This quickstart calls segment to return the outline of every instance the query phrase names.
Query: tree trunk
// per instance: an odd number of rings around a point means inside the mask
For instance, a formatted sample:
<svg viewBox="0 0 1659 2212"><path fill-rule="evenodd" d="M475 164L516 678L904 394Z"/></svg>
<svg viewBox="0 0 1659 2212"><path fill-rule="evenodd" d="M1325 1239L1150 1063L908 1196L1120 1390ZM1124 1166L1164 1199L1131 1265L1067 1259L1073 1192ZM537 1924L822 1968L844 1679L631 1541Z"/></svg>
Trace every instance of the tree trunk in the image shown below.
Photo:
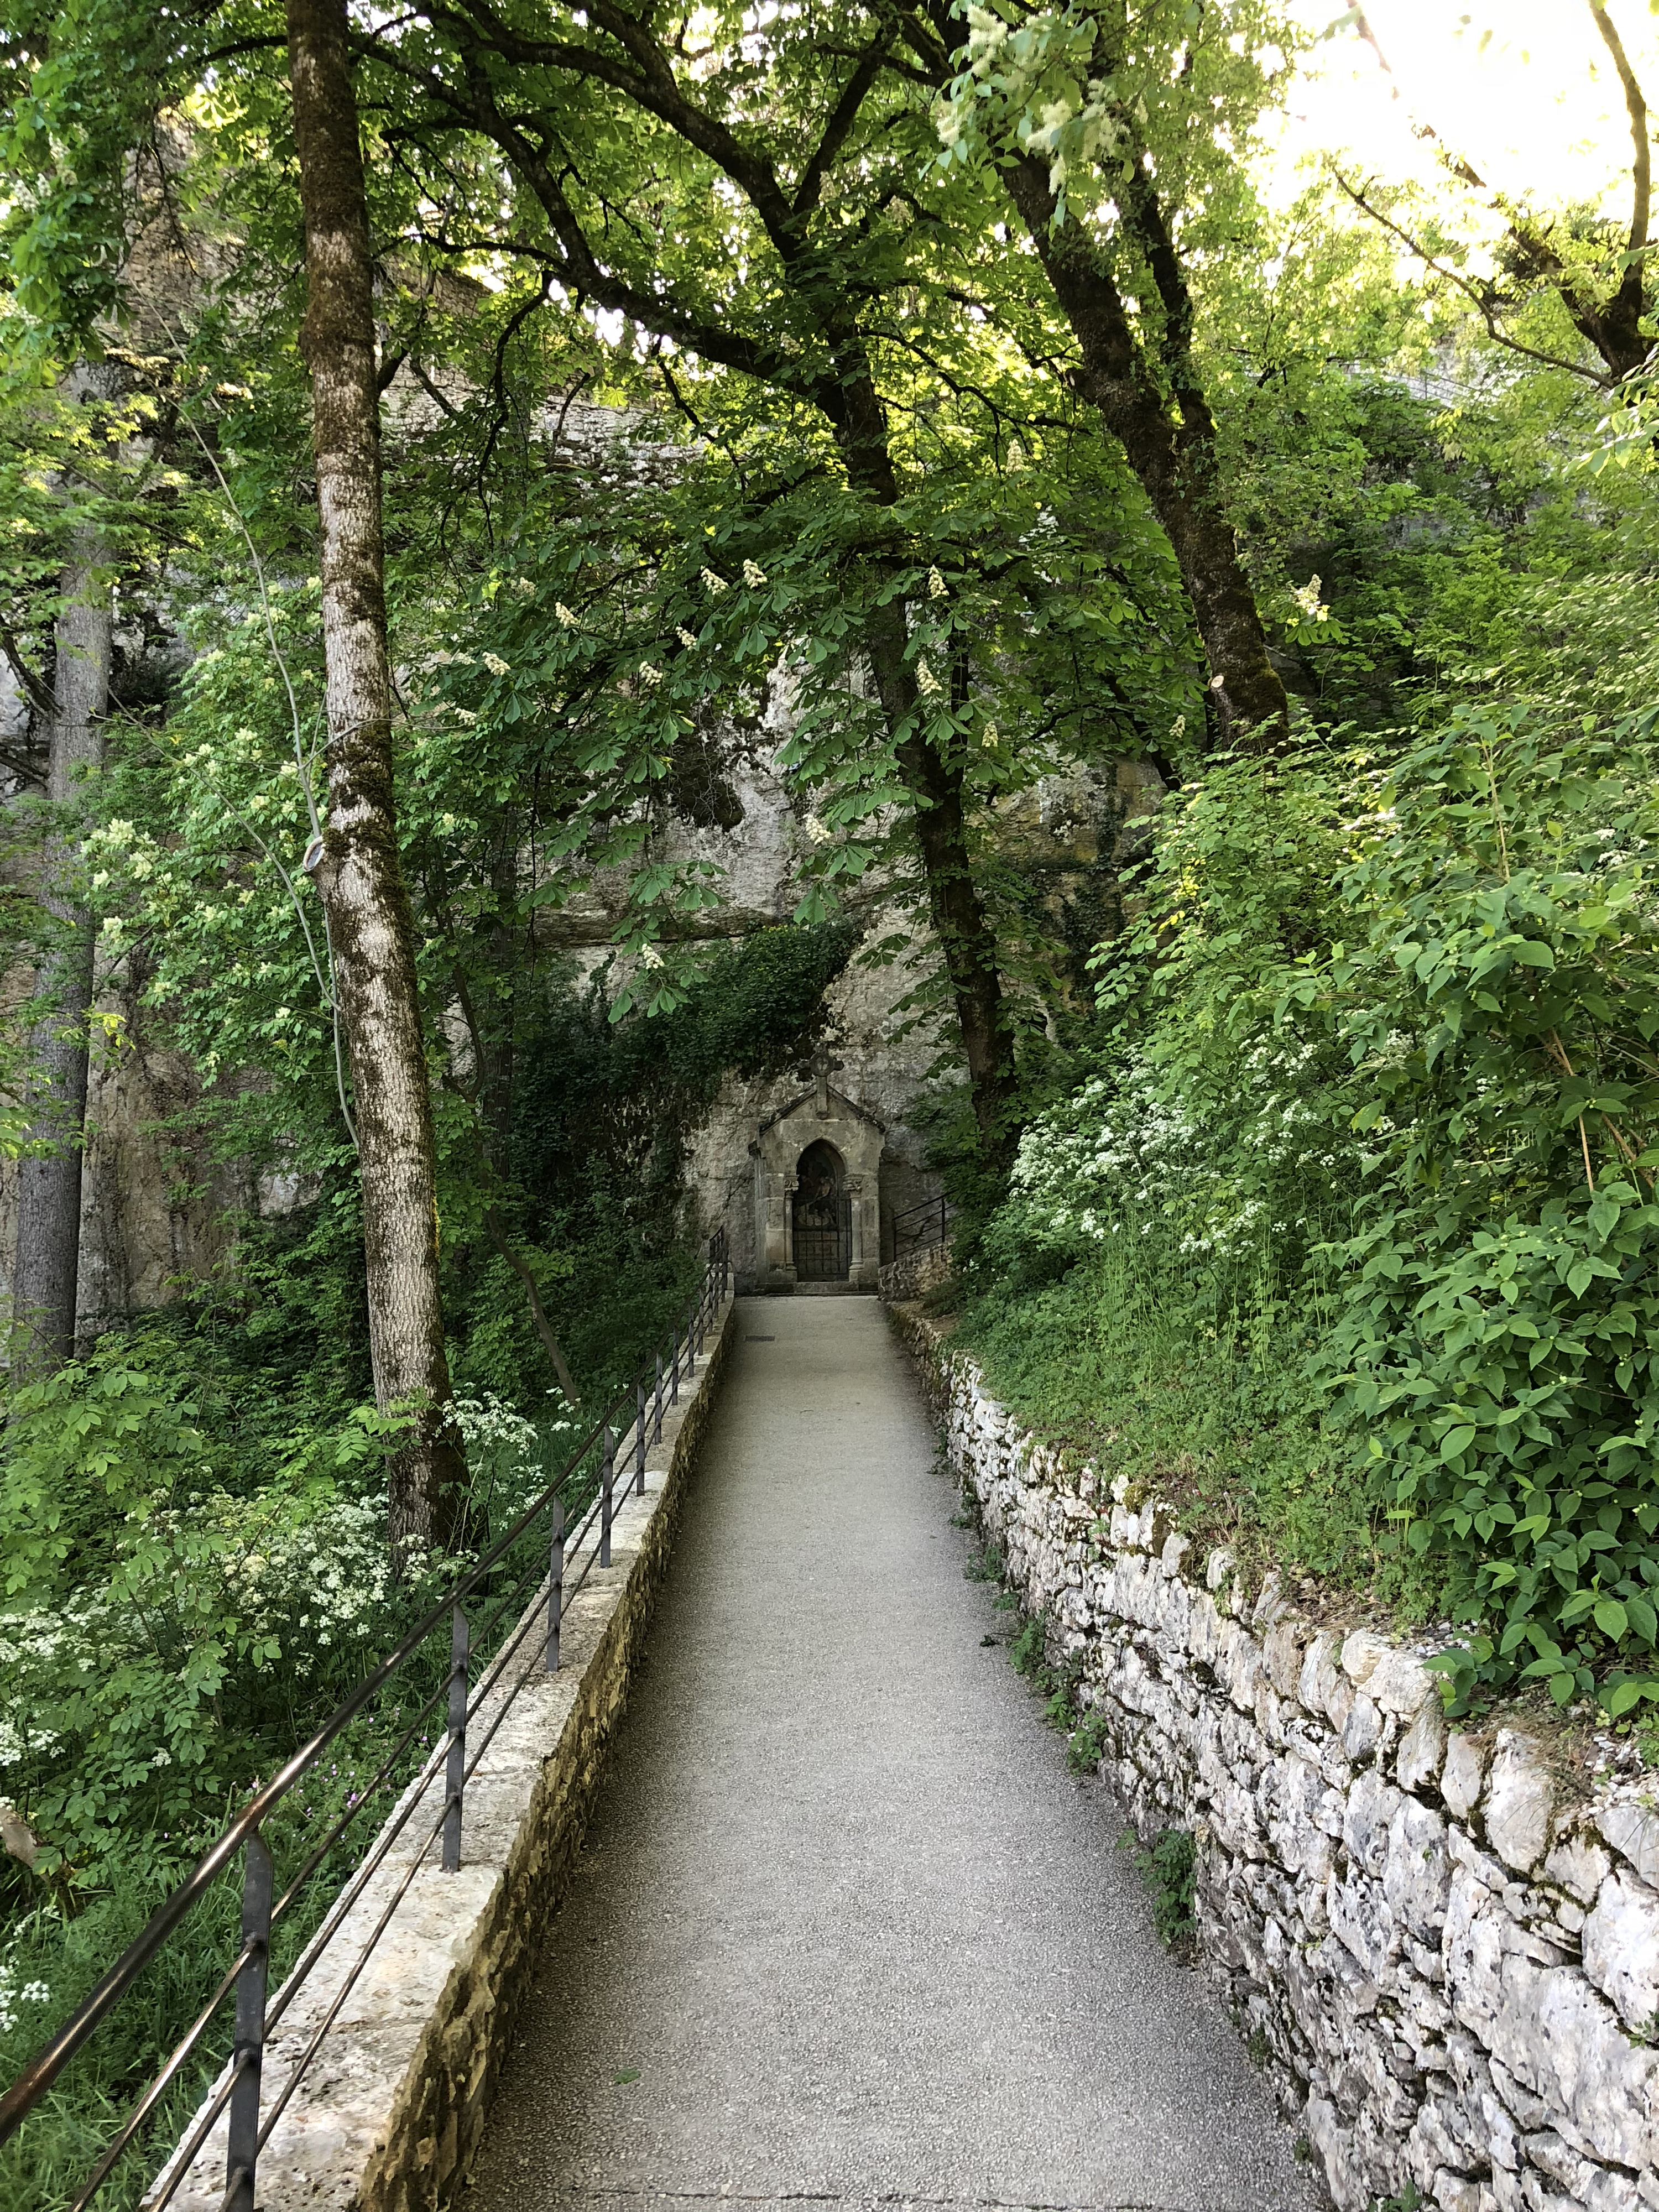
<svg viewBox="0 0 1659 2212"><path fill-rule="evenodd" d="M961 764L945 756L918 730L899 743L896 755L901 775L911 797L933 922L951 987L969 1074L976 1123L988 1161L1006 1161L1018 1133L1018 1091L1012 1041L1001 988L994 933L972 870L967 840ZM890 725L914 714L919 701L913 668L903 659L906 641L902 605L895 601L872 611L866 634L877 689Z"/></svg>
<svg viewBox="0 0 1659 2212"><path fill-rule="evenodd" d="M1283 746L1290 734L1285 685L1268 658L1266 637L1223 499L1212 417L1194 381L1184 380L1174 408L1160 391L1133 330L1103 249L1069 216L1056 228L1047 162L1025 155L1007 167L1005 179L1080 350L1078 385L1121 447L1174 550L1205 649L1223 742L1269 751ZM1157 240L1148 240L1159 285Z"/></svg>
<svg viewBox="0 0 1659 2212"><path fill-rule="evenodd" d="M88 1020L94 989L94 937L91 915L75 899L72 876L78 861L79 840L57 833L46 848L41 900L58 931L37 973L35 989L48 1008L29 1041L29 1140L51 1149L23 1158L20 1171L16 1263L14 1278L15 1367L22 1373L49 1373L75 1355L84 1127L88 1073ZM56 624L56 673L46 795L53 806L67 810L82 803L82 775L101 766L112 644L112 594L102 532L88 525L77 529L60 586L66 605Z"/></svg>
<svg viewBox="0 0 1659 2212"><path fill-rule="evenodd" d="M1018 1084L1012 1035L1001 986L994 930L973 871L967 838L963 763L936 747L918 727L920 699L914 664L907 660L908 629L904 602L892 599L872 607L865 622L865 641L884 714L891 729L909 722L911 732L896 744L896 765L913 804L931 917L950 979L969 1074L975 1121L988 1162L1006 1163L1018 1135ZM882 509L896 505L900 488L888 444L886 422L860 338L848 323L832 326L837 374L818 402L833 422L850 482Z"/></svg>
<svg viewBox="0 0 1659 2212"><path fill-rule="evenodd" d="M434 1135L418 998L412 915L397 844L380 499L381 477L371 250L357 117L349 72L344 0L287 0L290 73L307 243L307 310L301 343L313 383L328 721L328 820L318 876L325 901L353 1083L362 1195L371 1350L378 1405L414 1413L415 1430L392 1464L389 1519L395 1554L444 1542L451 1534L466 1469L453 1430L440 1293Z"/></svg>

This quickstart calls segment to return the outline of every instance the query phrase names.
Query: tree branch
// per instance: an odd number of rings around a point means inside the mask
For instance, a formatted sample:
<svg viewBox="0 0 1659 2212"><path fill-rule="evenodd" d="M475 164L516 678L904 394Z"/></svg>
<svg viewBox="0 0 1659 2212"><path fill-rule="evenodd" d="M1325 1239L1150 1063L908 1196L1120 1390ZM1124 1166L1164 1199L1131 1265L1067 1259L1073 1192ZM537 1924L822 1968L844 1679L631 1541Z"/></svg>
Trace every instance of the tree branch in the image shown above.
<svg viewBox="0 0 1659 2212"><path fill-rule="evenodd" d="M1561 369L1605 390L1619 380L1529 346L1503 331L1488 294L1468 277L1436 255L1382 209L1371 203L1362 188L1354 185L1332 163L1331 171L1340 188L1362 211L1398 239L1428 268L1459 289L1476 307L1492 342L1540 364Z"/></svg>
<svg viewBox="0 0 1659 2212"><path fill-rule="evenodd" d="M1611 55L1624 92L1632 143L1632 215L1628 244L1630 251L1636 253L1647 243L1650 209L1650 152L1645 100L1604 0L1587 0L1597 28Z"/></svg>

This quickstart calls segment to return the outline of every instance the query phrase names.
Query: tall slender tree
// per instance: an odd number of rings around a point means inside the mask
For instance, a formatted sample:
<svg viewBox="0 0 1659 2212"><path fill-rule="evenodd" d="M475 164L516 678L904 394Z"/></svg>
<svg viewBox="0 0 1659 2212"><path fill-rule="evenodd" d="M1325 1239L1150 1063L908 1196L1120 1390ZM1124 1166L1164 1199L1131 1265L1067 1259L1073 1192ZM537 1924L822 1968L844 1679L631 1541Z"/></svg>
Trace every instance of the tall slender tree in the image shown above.
<svg viewBox="0 0 1659 2212"><path fill-rule="evenodd" d="M319 850L308 856L323 896L350 1065L363 1209L370 1341L378 1404L412 1416L411 1437L393 1463L391 1538L398 1554L445 1539L465 1471L453 1428L440 1291L434 1133L417 988L413 921L397 841L381 507L381 467L372 251L344 0L287 0L289 68L306 233L307 305L301 343L313 387L328 726L328 817Z"/></svg>
<svg viewBox="0 0 1659 2212"><path fill-rule="evenodd" d="M1211 170L1192 198L1228 197L1215 189L1231 162L1216 149L1217 123L1248 123L1265 82L1252 51L1281 25L1166 3L1133 12L1115 0L1079 0L1064 10L1006 0L999 12L973 8L965 24L950 0L927 0L903 17L903 69L950 97L940 120L952 153L988 157L999 172L1077 347L1073 380L1121 447L1176 554L1207 663L1219 739L1274 750L1290 738L1287 693L1268 653L1267 637L1228 508L1213 415L1194 354L1194 307L1178 229L1184 210L1164 184L1207 155Z"/></svg>
<svg viewBox="0 0 1659 2212"><path fill-rule="evenodd" d="M88 1027L94 975L94 922L76 881L81 848L72 817L87 799L85 779L102 764L112 648L113 602L110 545L94 519L76 523L61 582L62 608L55 625L55 659L46 797L58 815L45 853L40 896L55 931L36 976L35 990L45 1008L29 1040L29 1146L20 1168L17 1246L14 1279L15 1362L25 1372L48 1371L73 1357L76 1333L84 1130L88 1085ZM114 397L112 372L102 365L84 365L66 380L67 397L94 403Z"/></svg>

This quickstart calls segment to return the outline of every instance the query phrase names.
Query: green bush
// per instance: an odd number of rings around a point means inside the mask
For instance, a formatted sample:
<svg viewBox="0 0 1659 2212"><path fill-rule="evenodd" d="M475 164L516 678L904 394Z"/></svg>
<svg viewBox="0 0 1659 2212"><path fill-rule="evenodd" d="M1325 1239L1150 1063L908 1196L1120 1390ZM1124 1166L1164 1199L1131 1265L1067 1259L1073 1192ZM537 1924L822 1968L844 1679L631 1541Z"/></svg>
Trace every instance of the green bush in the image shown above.
<svg viewBox="0 0 1659 2212"><path fill-rule="evenodd" d="M1659 957L1650 883L1659 851L1655 712L1589 727L1517 707L1501 714L1464 709L1392 752L1319 750L1279 766L1221 762L1166 808L1136 924L1101 957L1103 1021L1082 1082L1026 1133L1005 1203L985 1226L963 1335L1017 1409L1114 1473L1153 1480L1186 1502L1195 1523L1259 1539L1278 1563L1358 1581L1417 1612L1449 1607L1466 1633L1442 1658L1461 1711L1474 1693L1541 1679L1558 1702L1592 1693L1614 1717L1659 1694L1654 1657L1659 1589L1659 1369L1650 1349L1659 1326Z"/></svg>

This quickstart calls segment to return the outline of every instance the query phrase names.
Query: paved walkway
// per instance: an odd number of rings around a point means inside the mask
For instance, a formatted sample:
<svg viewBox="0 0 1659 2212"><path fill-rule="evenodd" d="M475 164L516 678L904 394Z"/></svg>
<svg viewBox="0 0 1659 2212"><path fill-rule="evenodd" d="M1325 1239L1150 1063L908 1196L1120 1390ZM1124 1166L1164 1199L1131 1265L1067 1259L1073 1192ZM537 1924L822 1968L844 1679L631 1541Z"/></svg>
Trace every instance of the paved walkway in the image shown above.
<svg viewBox="0 0 1659 2212"><path fill-rule="evenodd" d="M1001 1648L1010 1621L962 1571L969 1552L919 1397L873 1298L744 1301L733 1364L694 1481L664 1595L572 1892L558 1917L497 2098L467 2212L632 2212L678 2200L1159 2208L1159 2212L1307 2212L1320 2198L1205 1981L1162 1954L1109 1798L1066 1775L1063 1747Z"/></svg>

